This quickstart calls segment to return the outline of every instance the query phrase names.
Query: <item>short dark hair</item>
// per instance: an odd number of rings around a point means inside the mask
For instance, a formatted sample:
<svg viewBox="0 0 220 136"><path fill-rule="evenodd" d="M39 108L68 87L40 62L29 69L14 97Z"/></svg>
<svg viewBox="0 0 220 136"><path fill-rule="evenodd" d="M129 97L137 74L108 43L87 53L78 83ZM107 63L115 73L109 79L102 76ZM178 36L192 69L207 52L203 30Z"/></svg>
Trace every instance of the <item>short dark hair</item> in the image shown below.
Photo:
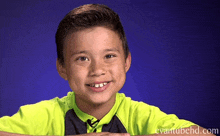
<svg viewBox="0 0 220 136"><path fill-rule="evenodd" d="M64 53L63 55L64 49L64 41L68 34L81 30L97 26L103 26L108 28L116 32L119 36L122 41L124 53L125 55L125 60L128 56L129 52L129 50L124 30L119 17L117 13L116 13L106 5L96 4L88 4L76 8L70 11L63 19L60 23L57 30L55 38L56 38L58 60L60 64L64 65Z"/></svg>

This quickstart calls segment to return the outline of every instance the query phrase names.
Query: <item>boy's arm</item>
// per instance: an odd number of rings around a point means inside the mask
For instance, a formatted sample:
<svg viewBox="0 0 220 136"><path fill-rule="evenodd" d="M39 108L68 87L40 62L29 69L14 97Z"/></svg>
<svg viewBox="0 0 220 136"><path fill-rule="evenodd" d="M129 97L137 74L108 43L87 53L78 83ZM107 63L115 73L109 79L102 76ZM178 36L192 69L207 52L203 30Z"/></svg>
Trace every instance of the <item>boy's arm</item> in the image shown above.
<svg viewBox="0 0 220 136"><path fill-rule="evenodd" d="M157 134L153 134L152 136L154 135L156 136L165 135L167 136L172 135L170 136L174 135L191 136L204 136L202 135L209 136L215 136L215 135L208 131L208 130L201 127L194 125L196 126L193 126L186 128L179 129L179 131L173 131L172 133L170 132L171 133L166 132ZM93 133L83 134L80 136L130 136L130 134L126 133L112 133L106 132L102 132L100 133ZM30 135L25 135L10 133L0 131L0 136L28 136ZM142 134L141 136L143 136ZM175 132L177 133L174 133Z"/></svg>
<svg viewBox="0 0 220 136"><path fill-rule="evenodd" d="M76 136L130 136L130 134L126 133L112 133L106 132L103 132L99 133L91 133L79 135ZM32 135L27 135L19 134L11 133L0 131L0 136L30 136Z"/></svg>
<svg viewBox="0 0 220 136"><path fill-rule="evenodd" d="M19 134L11 133L0 131L0 136L27 136L29 135L25 135Z"/></svg>

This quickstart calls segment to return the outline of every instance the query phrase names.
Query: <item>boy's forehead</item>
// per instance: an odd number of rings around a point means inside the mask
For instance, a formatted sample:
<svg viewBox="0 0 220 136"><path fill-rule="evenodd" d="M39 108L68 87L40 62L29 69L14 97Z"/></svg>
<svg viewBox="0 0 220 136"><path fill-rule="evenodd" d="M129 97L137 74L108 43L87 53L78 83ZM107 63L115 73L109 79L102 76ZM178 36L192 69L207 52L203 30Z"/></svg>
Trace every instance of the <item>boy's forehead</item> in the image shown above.
<svg viewBox="0 0 220 136"><path fill-rule="evenodd" d="M68 50L75 52L82 50L95 50L92 48L99 48L97 49L105 48L105 50L115 50L115 51L119 50L123 50L122 40L120 38L118 34L114 31L108 28L104 27L91 27L93 28L89 28L74 32L73 32L68 35L67 36L64 42L64 47L65 45Z"/></svg>

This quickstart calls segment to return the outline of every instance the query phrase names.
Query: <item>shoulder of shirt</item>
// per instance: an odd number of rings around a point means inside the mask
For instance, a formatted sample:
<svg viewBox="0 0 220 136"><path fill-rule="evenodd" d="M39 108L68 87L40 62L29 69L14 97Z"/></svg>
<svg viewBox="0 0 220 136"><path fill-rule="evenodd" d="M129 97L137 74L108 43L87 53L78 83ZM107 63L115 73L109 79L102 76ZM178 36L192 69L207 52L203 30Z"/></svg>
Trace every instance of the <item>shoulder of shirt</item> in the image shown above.
<svg viewBox="0 0 220 136"><path fill-rule="evenodd" d="M130 134L135 135L140 134L138 135L145 134L151 134L155 133L158 128L161 127L167 126L170 128L176 129L183 128L191 126L196 124L189 121L183 119L179 119L175 114L167 114L162 111L157 107L143 102L134 101L129 97L127 97L123 94L118 94L119 102L118 101L119 105L116 115L118 117Z"/></svg>
<svg viewBox="0 0 220 136"><path fill-rule="evenodd" d="M140 108L143 112L143 110L147 111L145 110L150 110L155 108L158 109L158 107L151 105L150 105L146 103L145 102L132 100L130 97L126 97L124 93L119 93L117 94L119 99L118 102L119 107L118 110L123 110L121 109L126 110L133 111L140 110Z"/></svg>
<svg viewBox="0 0 220 136"><path fill-rule="evenodd" d="M39 112L43 113L46 112L48 113L53 112L62 112L64 114L70 109L72 105L71 106L72 97L73 93L71 92L70 92L66 95L68 96L61 97L63 98L56 97L52 99L48 100L44 100L34 104L30 104L26 105L20 107L20 110L24 110L28 112L39 111L35 113L39 114Z"/></svg>
<svg viewBox="0 0 220 136"><path fill-rule="evenodd" d="M74 92L67 92L69 93L65 96L61 98L57 97L54 98L50 100L42 101L41 102L41 103L48 104L47 106L51 106L56 109L57 108L61 109L65 114L69 109L73 108L73 104L75 103L74 100L75 102L74 97L75 99L74 94Z"/></svg>
<svg viewBox="0 0 220 136"><path fill-rule="evenodd" d="M25 134L36 135L46 135L44 134L57 135L64 134L64 129L65 131L64 124L64 118L66 113L71 107L71 102L73 101L72 96L73 98L73 93L69 92L68 95L61 98L56 97L50 100L44 100L34 104L30 104L26 105L20 107L19 111L12 116L11 117L7 116L3 116L0 120L0 130L4 130L6 132ZM52 128L58 128L55 132ZM35 128L39 128L40 129L35 129ZM4 125L2 124L7 123Z"/></svg>
<svg viewBox="0 0 220 136"><path fill-rule="evenodd" d="M127 97L122 93L118 93L118 99L119 97L118 106L119 104L118 109L116 113L116 115L131 135L132 134L140 134L140 130L142 126L141 125L145 123L146 124L152 115L159 111L161 112L158 107L156 107L140 101L135 101L130 98L131 97ZM140 128L138 128L139 126Z"/></svg>

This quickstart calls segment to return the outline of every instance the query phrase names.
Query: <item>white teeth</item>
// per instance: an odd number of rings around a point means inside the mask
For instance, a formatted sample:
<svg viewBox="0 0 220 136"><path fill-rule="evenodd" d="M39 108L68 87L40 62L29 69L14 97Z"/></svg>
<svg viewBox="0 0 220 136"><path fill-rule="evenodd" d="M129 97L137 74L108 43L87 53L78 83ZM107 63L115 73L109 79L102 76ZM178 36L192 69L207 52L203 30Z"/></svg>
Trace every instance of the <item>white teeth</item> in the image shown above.
<svg viewBox="0 0 220 136"><path fill-rule="evenodd" d="M98 86L103 87L103 83L102 83Z"/></svg>
<svg viewBox="0 0 220 136"><path fill-rule="evenodd" d="M101 83L99 84L92 84L89 86L93 87L97 87L96 88L102 87L108 84L109 83Z"/></svg>

